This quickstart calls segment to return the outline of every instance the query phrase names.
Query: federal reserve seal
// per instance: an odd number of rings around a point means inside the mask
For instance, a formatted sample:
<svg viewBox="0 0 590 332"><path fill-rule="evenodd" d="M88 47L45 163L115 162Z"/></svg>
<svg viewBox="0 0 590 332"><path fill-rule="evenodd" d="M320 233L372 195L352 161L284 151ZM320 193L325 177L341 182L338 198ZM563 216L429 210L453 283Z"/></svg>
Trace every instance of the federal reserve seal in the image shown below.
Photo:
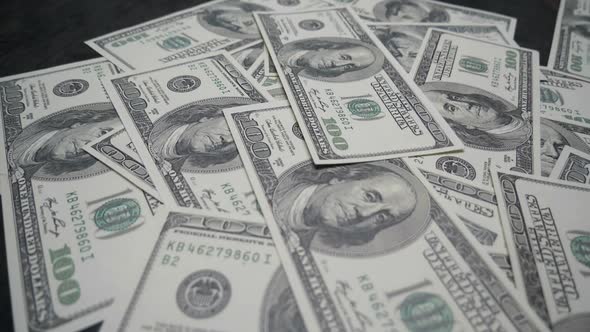
<svg viewBox="0 0 590 332"><path fill-rule="evenodd" d="M141 217L141 207L134 199L124 198L120 198L109 201L96 210L94 217L94 221L97 227L101 230L109 232L116 232L128 229L131 226Z"/></svg>
<svg viewBox="0 0 590 332"><path fill-rule="evenodd" d="M213 270L200 270L189 275L182 281L178 287L176 295L177 304L181 311L188 316L195 319L199 319L208 318L214 316L223 310L227 305L231 296L231 287L228 279L222 274Z"/></svg>
<svg viewBox="0 0 590 332"><path fill-rule="evenodd" d="M321 29L325 26L324 23L318 20L314 19L307 19L300 22L298 23L299 27L305 30L312 31L316 31Z"/></svg>
<svg viewBox="0 0 590 332"><path fill-rule="evenodd" d="M400 316L409 331L418 332L434 331L439 332L450 332L453 328L453 314L451 308L442 298L437 295L429 293L418 292L410 295L400 304Z"/></svg>
<svg viewBox="0 0 590 332"><path fill-rule="evenodd" d="M475 179L476 175L476 171L474 167L468 162L464 159L452 156L445 156L437 159L435 166L438 169L450 174L463 178L470 180Z"/></svg>
<svg viewBox="0 0 590 332"><path fill-rule="evenodd" d="M571 243L570 246L573 255L579 263L584 265L590 269L590 235L582 235L574 238Z"/></svg>
<svg viewBox="0 0 590 332"><path fill-rule="evenodd" d="M89 84L86 80L80 79L70 79L72 80L67 80L60 83L55 86L53 90L54 94L60 97L69 97L78 95L84 92L89 88Z"/></svg>
<svg viewBox="0 0 590 332"><path fill-rule="evenodd" d="M182 75L184 76L179 76L175 77L168 81L167 86L169 90L176 92L181 93L193 91L197 89L201 84L201 80L194 76L186 75Z"/></svg>

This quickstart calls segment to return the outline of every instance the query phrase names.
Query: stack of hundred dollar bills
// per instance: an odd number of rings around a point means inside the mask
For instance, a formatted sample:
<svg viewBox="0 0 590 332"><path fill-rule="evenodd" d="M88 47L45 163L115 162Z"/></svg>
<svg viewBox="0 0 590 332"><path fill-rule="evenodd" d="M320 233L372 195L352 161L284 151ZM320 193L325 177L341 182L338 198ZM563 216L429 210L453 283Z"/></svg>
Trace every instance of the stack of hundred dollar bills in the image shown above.
<svg viewBox="0 0 590 332"><path fill-rule="evenodd" d="M216 0L86 41L102 57L0 79L0 181L13 317L16 331L76 331L101 322L100 331L200 332L365 331L590 331L590 0L562 0L548 63L541 67L537 51L520 47L513 40L516 18L430 0Z"/></svg>

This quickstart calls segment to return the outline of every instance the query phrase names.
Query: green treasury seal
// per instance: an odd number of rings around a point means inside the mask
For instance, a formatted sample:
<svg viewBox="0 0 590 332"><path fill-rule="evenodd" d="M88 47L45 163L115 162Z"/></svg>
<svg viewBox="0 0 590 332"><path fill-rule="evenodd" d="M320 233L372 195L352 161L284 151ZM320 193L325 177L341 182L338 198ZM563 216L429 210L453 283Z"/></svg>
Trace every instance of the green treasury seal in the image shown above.
<svg viewBox="0 0 590 332"><path fill-rule="evenodd" d="M488 65L487 61L477 57L469 56L465 56L461 58L458 65L467 71L474 73L487 73L489 68Z"/></svg>
<svg viewBox="0 0 590 332"><path fill-rule="evenodd" d="M127 229L137 221L141 214L141 209L139 205L135 200L126 198L120 198L109 201L95 211L94 222L99 229L110 232L120 231Z"/></svg>
<svg viewBox="0 0 590 332"><path fill-rule="evenodd" d="M367 99L357 99L348 103L347 106L353 117L358 120L368 120L380 118L384 115L381 112L380 106L375 102L371 100Z"/></svg>
<svg viewBox="0 0 590 332"><path fill-rule="evenodd" d="M453 314L451 309L443 299L435 294L418 292L410 295L401 303L400 308L401 319L409 330L415 332L448 332L452 330L453 326Z"/></svg>
<svg viewBox="0 0 590 332"><path fill-rule="evenodd" d="M187 47L191 44L191 40L189 38L182 36L175 36L164 39L161 43L156 44L165 50L169 51L181 49Z"/></svg>
<svg viewBox="0 0 590 332"><path fill-rule="evenodd" d="M573 239L570 245L572 253L577 261L589 268L590 268L590 235L581 235L583 236L578 236Z"/></svg>

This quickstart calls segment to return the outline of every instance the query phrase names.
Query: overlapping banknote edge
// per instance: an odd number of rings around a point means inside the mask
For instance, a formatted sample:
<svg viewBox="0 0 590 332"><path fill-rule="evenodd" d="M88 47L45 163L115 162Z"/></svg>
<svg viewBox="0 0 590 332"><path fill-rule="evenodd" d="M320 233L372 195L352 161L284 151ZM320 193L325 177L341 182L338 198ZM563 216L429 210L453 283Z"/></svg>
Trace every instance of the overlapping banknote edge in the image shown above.
<svg viewBox="0 0 590 332"><path fill-rule="evenodd" d="M18 255L6 255L8 256L7 258L9 262L9 266L12 266L11 262L15 264L15 266L18 265L18 261L14 258ZM3 200L5 205L3 206L6 206L6 198L9 195L4 195L6 189L4 184L0 180L1 185L0 189L3 197L5 197ZM0 170L0 175L5 176L7 174L4 170ZM8 238L7 239L6 246L8 251L9 243ZM193 59L186 61L188 62L196 60L198 58L191 58ZM209 52L208 54L204 54L203 57L209 56L210 54ZM13 301L13 313L15 309L14 303ZM572 74L563 73L566 75L570 75ZM4 80L8 78L2 78L4 79L0 79L0 80ZM436 194L431 194L432 196L436 196ZM89 60L89 62L94 61L96 60ZM13 284L12 279L11 277L11 284ZM103 330L104 328L107 325L103 325ZM412 164L411 162L407 162L408 164ZM426 183L425 186L430 187ZM94 48L91 44L90 47ZM227 110L225 114L228 114ZM0 120L0 123L2 123L2 120ZM7 202L10 204L13 202ZM4 213L5 215L6 213L6 209ZM17 75L15 76L19 76L21 75ZM555 28L558 29L558 28L559 27ZM535 145L538 146L538 144ZM4 163L1 164L4 165ZM91 41L87 42L88 43ZM555 168L554 171L555 173ZM461 223L456 223L459 224Z"/></svg>
<svg viewBox="0 0 590 332"><path fill-rule="evenodd" d="M441 186L447 190L459 192L466 190L463 194L467 195L471 194L476 196L482 193L489 196L495 203L487 202L495 207L496 212L498 212L496 194L493 187L480 184L441 170L421 165L418 161L414 160L416 168L421 171L424 178L429 182L426 173L445 180L443 182L448 182L447 186L437 183L436 186ZM496 259L501 260L503 262L496 262L499 267L507 276L509 280L513 283L513 272L509 260L508 252L494 252L494 250L490 250L490 256L494 255ZM466 236L471 238L473 243L479 246L482 251L488 251L484 244L480 244L476 235L469 228ZM496 213L496 220L502 233L502 245L506 251L506 242L503 239L503 233L499 213ZM464 218L457 213L457 217L462 221L474 223L466 217ZM474 208L471 203L465 202L465 208L469 209ZM451 202L447 202L441 199L441 202L448 204L454 204ZM503 258L505 258L509 261L504 261ZM449 197L453 197L452 192ZM433 187L436 185L431 183ZM503 257L504 253L507 257ZM409 159L415 159L410 157ZM448 210L452 210L450 207Z"/></svg>
<svg viewBox="0 0 590 332"><path fill-rule="evenodd" d="M381 42L368 28L354 11L349 7L335 6L327 10L344 10L353 17L361 26L364 32L368 35L371 40L382 52L386 60L390 62L398 73L416 96L420 99L420 103L426 108L448 138L450 142L449 147L427 150L407 152L381 153L377 156L366 156L359 158L344 157L337 159L322 159L316 151L311 135L308 130L307 126L299 111L294 109L293 112L301 128L307 145L313 160L316 165L333 165L347 163L365 162L383 160L392 158L407 157L419 154L424 155L437 154L447 152L458 152L464 149L464 144L446 122L418 86L416 86L411 77L393 56L386 49ZM277 72L286 94L287 98L291 105L298 105L294 95L290 90L285 88L288 84L286 77L281 69L277 56L273 50L268 50L271 59L277 68ZM254 12L253 14L259 27L263 26L260 15L268 14L264 12ZM266 45L270 44L270 39L268 33L262 29L259 30ZM277 14L292 14L297 12L273 12ZM302 13L317 11L317 10L298 11Z"/></svg>
<svg viewBox="0 0 590 332"><path fill-rule="evenodd" d="M538 110L540 106L540 80L541 74L539 62L539 53L537 50L525 48L518 46L513 46L521 50L522 50L531 52L533 61L531 73L532 77L528 79L532 84L532 92L537 94L537 98L532 98L531 112L532 114L532 131L533 131L531 139L532 151L531 160L532 158L532 173L540 175L541 173L540 154L540 141L541 137L540 126L541 117ZM427 43L432 33L435 32L454 35L459 37L473 40L484 43L506 47L507 45L500 44L474 38L460 34L434 28L430 28L427 33L421 46L416 59L422 58L428 46ZM415 78L419 69L420 61L415 61L409 76Z"/></svg>
<svg viewBox="0 0 590 332"><path fill-rule="evenodd" d="M590 154L585 153L574 148L570 146L565 146L562 151L549 177L550 179L567 181L566 179L562 179L562 174L563 176L565 170L564 168L567 164L568 160L572 156L585 159L590 161ZM590 185L586 183L577 183L583 185ZM590 173L589 169L585 170Z"/></svg>
<svg viewBox="0 0 590 332"><path fill-rule="evenodd" d="M28 319L28 314L26 309L27 301L25 300L26 294L21 295L21 291L24 281L22 277L20 251L18 247L17 233L14 221L14 214L12 210L13 203L11 195L10 180L8 177L8 171L5 166L7 159L5 148L6 144L3 132L0 136L0 145L2 148L0 154L0 193L2 205L2 217L4 221L4 237L6 252L7 265L9 268L8 274L13 325L15 331L19 331L34 330L40 328L35 326L31 326ZM110 305L77 320L75 320L44 331L64 331L79 330L88 327L101 321L108 316ZM4 77L0 78L0 83L30 76L42 75L50 73L88 65L98 63L107 62L105 58L100 57L93 59L70 63L62 65ZM4 127L4 116L0 117L0 132L2 132Z"/></svg>
<svg viewBox="0 0 590 332"><path fill-rule="evenodd" d="M536 267L534 275L522 273L519 257L519 252L514 241L514 236L511 231L511 222L513 215L515 220L520 218L522 221L523 216L512 209L508 209L507 197L512 197L516 203L510 203L517 206L524 204L519 201L514 184L520 179L541 183L546 183L561 187L566 187L573 190L579 190L589 192L590 188L586 185L569 182L559 179L515 172L497 167L491 171L492 179L498 202L500 217L513 270L515 282L515 288L518 293L521 294L532 310L536 312L536 316L543 323L546 328L551 329L562 330L557 326L552 326L547 316L547 302L541 302L547 295L543 291ZM580 316L574 313L571 317L575 326L576 319L579 318L582 323L588 320L587 314ZM526 290L527 286L535 289L534 294L527 294ZM564 327L567 326L567 321L562 320L554 323L565 323ZM534 302L529 302L529 296L534 297ZM507 188L505 192L501 189ZM578 323L577 328L581 327Z"/></svg>
<svg viewBox="0 0 590 332"><path fill-rule="evenodd" d="M107 33L107 34L93 38L84 42L86 44L99 54L124 70L129 71L134 71L138 69L124 60L119 58L116 54L112 54L106 50L101 48L97 43L98 41L111 38L112 36L124 34L128 31L159 22L165 21L176 16L182 16L182 14L211 6L225 1L227 0L213 0L182 10L177 11L160 17L131 26ZM215 48L212 52L218 51L234 45L242 44L242 40L237 40L235 41L220 48L220 47ZM239 47L245 46L249 46L258 42L257 40L244 45L240 45ZM157 67L165 67L170 64L161 64ZM146 68L139 68L139 70L146 70ZM210 54L210 52L201 54L204 55ZM187 57L189 59L195 57ZM174 61L181 63L182 61Z"/></svg>
<svg viewBox="0 0 590 332"><path fill-rule="evenodd" d="M316 313L312 310L312 306L308 304L309 299L306 296L307 291L299 280L298 272L293 263L287 247L284 242L279 240L274 242L280 256L290 284L305 322L307 329L311 331L316 329L320 325L317 319ZM516 290L513 283L508 279L506 275L492 260L486 253L480 251L479 255L487 266L499 280L505 288L514 298L517 302L527 313L527 317L536 328L540 331L549 331L546 327L543 322L528 305L525 296ZM405 163L412 172L421 182L428 191L430 197L438 204L460 230L464 234L469 232L467 228L458 219L455 214L448 212L437 193L433 191L432 187L421 174L419 170L409 158L398 158ZM253 187L262 209L273 238L283 239L281 235L282 231L274 219L272 208L268 206L267 195L255 180L251 180ZM229 123L234 114L249 110L248 106L232 108L224 111L224 114ZM291 104L284 102L265 103L264 107L268 109L272 108L289 107ZM242 156L242 160L249 176L256 178L255 174L251 173L251 162ZM472 237L466 236L466 240L472 247L477 248L477 244ZM237 144L240 155L247 155L248 153L242 144ZM233 135L239 137L239 134L231 124L230 129Z"/></svg>
<svg viewBox="0 0 590 332"><path fill-rule="evenodd" d="M432 4L458 10L469 11L478 14L482 14L488 16L493 16L497 18L502 18L508 22L508 28L504 31L512 38L514 38L517 24L518 20L514 17L494 12L478 9L466 6L457 5L445 2L440 1L424 0L413 0L417 3L422 2L426 4ZM334 0L329 0L334 3L334 7L338 5L338 1ZM373 20L366 19L365 21L373 22ZM356 7L353 3L352 8ZM359 2L364 0L358 0ZM357 10L355 9L355 13Z"/></svg>
<svg viewBox="0 0 590 332"><path fill-rule="evenodd" d="M97 150L98 144L107 139L109 139L113 136L121 132L125 135L128 135L123 125L121 128L113 130L105 134L86 144L83 149L88 153L130 182L134 185L156 198L159 199L159 193L156 189L145 182L139 180L132 174L130 170L124 168L123 166L108 158ZM138 162L144 167L143 163L140 159ZM122 154L124 154L124 152L117 151ZM112 152L108 155L112 157Z"/></svg>
<svg viewBox="0 0 590 332"><path fill-rule="evenodd" d="M161 223L156 233L155 231L142 243L146 253L137 258L141 263L141 269L134 271L133 275L126 277L124 281L126 285L131 285L125 291L118 294L116 299L102 325L101 331L127 331L126 326L126 322L133 314L133 306L140 296L139 291L143 287L144 275L145 270L153 263L154 256L157 252L155 245L162 234L166 233L172 224L168 221L168 217L173 214L206 218L227 221L235 221L239 222L243 220L211 211L196 210L188 208L174 207L170 209L164 208L158 211L158 221ZM197 326L202 326L197 320Z"/></svg>
<svg viewBox="0 0 590 332"><path fill-rule="evenodd" d="M182 208L177 205L162 178L159 170L154 163L145 145L139 136L131 118L122 100L118 98L118 94L112 82L117 79L139 75L153 71L159 71L217 56L222 55L239 70L243 77L249 77L247 73L227 51L220 50L195 57L183 62L174 63L164 67L160 67L150 70L138 71L131 73L124 73L110 77L106 80L102 81L103 85L113 104L126 130L140 157L144 162L144 166L149 174L156 188L160 194L160 199L166 206ZM257 91L268 101L273 100L272 96L253 79L249 79L249 83L257 88Z"/></svg>
<svg viewBox="0 0 590 332"><path fill-rule="evenodd" d="M582 122L571 120L561 116L547 113L539 115L541 131L544 125L547 121L552 122L551 128L555 130L555 126L564 132L559 132L560 135L564 136L567 144L563 146L570 146L581 151L590 152L590 143L587 143L583 140L574 132L572 132L570 128L574 127L583 131L585 135L590 135L590 124ZM540 153L539 162L541 163L542 152L541 139L537 142L536 147L541 151ZM549 174L539 174L537 175L548 177L554 169L554 164ZM540 169L542 172L542 163ZM563 127L565 126L569 127L569 128Z"/></svg>
<svg viewBox="0 0 590 332"><path fill-rule="evenodd" d="M565 7L567 2L572 0L560 0L560 4L556 19L553 36L552 37L551 47L547 63L547 67L551 70L564 73L564 74L569 76L574 77L580 80L589 81L590 77L580 75L573 73L561 71L558 67L557 58L559 50L559 46L561 27L563 19L565 12ZM569 48L569 45L564 46Z"/></svg>

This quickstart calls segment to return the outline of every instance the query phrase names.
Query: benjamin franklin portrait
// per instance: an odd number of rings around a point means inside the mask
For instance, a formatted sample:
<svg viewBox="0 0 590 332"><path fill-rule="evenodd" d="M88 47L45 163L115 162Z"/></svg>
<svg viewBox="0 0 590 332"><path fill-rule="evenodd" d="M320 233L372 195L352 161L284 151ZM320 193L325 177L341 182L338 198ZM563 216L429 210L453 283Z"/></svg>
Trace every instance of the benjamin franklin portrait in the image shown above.
<svg viewBox="0 0 590 332"><path fill-rule="evenodd" d="M419 0L383 0L374 6L374 14L378 21L391 22L420 22L443 23L450 21L450 17L447 11L442 7Z"/></svg>
<svg viewBox="0 0 590 332"><path fill-rule="evenodd" d="M192 172L204 172L230 169L241 166L238 152L222 112L226 108L245 105L253 102L246 99L231 99L221 98L203 101L183 106L159 119L154 123L154 127L149 139L150 150L159 157L171 163L174 169Z"/></svg>
<svg viewBox="0 0 590 332"><path fill-rule="evenodd" d="M25 171L27 178L32 176L55 179L68 179L86 176L103 172L107 170L105 166L83 150L82 147L93 140L120 126L120 121L115 110L110 103L101 103L81 106L55 113L39 120L25 128L16 139L12 148L12 157L16 164Z"/></svg>
<svg viewBox="0 0 590 332"><path fill-rule="evenodd" d="M231 0L226 0L207 7L198 16L199 23L206 29L214 33L225 37L239 39L246 39L259 38L259 33L257 25L251 13L255 11L269 11L269 8L258 4Z"/></svg>
<svg viewBox="0 0 590 332"><path fill-rule="evenodd" d="M475 87L465 86L459 83L447 83L441 84L424 84L423 90L429 99L465 144L472 147L489 150L512 150L527 141L532 134L532 126L523 116L518 107L514 106L503 100Z"/></svg>
<svg viewBox="0 0 590 332"><path fill-rule="evenodd" d="M381 69L384 59L382 52L372 45L357 40L337 37L305 39L289 43L278 50L278 57L281 64L288 67L306 77L314 79L332 82L344 82L362 79L372 76Z"/></svg>
<svg viewBox="0 0 590 332"><path fill-rule="evenodd" d="M541 137L540 141L541 163L541 174L548 177L551 173L562 151L565 146L570 146L573 148L586 153L590 153L590 147L580 138L576 134L559 124L559 122L543 118L541 118Z"/></svg>
<svg viewBox="0 0 590 332"><path fill-rule="evenodd" d="M302 246L307 247L335 255L339 254L366 256L385 252L416 236L428 221L428 208L423 204L429 204L428 195L420 182L410 173L395 166L383 162L377 163L329 167L318 167L308 162L281 178L272 199L275 218L286 225L298 236Z"/></svg>
<svg viewBox="0 0 590 332"><path fill-rule="evenodd" d="M404 29L400 27L378 27L373 31L390 53L391 53L407 72L410 72L419 50L424 36L417 33L413 33L409 31L404 31Z"/></svg>

